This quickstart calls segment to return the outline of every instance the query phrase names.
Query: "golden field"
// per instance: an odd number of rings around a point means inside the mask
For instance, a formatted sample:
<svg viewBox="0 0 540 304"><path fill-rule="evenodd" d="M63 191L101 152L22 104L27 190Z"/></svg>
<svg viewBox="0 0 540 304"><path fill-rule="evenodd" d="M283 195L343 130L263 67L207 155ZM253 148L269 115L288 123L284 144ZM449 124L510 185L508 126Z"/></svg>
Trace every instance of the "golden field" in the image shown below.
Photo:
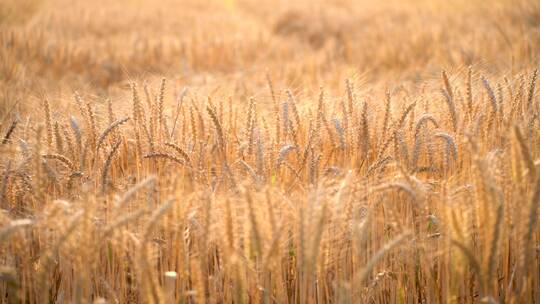
<svg viewBox="0 0 540 304"><path fill-rule="evenodd" d="M2 0L0 8L0 300L7 303L540 303L540 103L537 67L540 50L540 3L533 0L390 0L386 1L348 0L228 0L142 1Z"/></svg>

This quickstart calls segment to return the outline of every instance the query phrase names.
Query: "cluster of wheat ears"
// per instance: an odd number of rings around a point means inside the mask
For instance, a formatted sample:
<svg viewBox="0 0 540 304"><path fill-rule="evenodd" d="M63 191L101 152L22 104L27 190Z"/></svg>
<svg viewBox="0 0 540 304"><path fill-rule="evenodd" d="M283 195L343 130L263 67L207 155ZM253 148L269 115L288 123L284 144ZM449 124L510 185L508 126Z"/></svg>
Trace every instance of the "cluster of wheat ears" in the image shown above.
<svg viewBox="0 0 540 304"><path fill-rule="evenodd" d="M520 303L540 301L539 218L540 197L539 124L540 105L535 95L537 71L525 71L517 77L492 80L473 69L453 76L443 71L440 81L412 92L404 88L372 93L361 92L352 81L346 81L344 96L327 96L323 87L312 101L275 85L267 74L268 100L200 97L185 90L173 96L165 79L153 86L132 82L128 96L130 107L117 107L114 99L100 105L85 100L84 94L74 93L74 102L81 110L76 114L62 112L43 98L40 122L20 119L2 128L0 183L0 260L0 294L2 301L32 303L72 302L149 303L359 303L363 302L400 303L497 302Z"/></svg>

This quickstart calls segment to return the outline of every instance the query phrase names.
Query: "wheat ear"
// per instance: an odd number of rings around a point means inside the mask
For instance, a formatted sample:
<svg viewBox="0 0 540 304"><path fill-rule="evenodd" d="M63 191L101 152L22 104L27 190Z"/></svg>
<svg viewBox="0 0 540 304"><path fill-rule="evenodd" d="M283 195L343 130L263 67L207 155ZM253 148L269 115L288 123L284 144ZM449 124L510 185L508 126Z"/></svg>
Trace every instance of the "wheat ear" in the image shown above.
<svg viewBox="0 0 540 304"><path fill-rule="evenodd" d="M127 122L130 118L131 117L127 117L122 119L117 120L112 123L103 131L98 139L96 147L96 150L100 151L99 150L102 144L108 135L121 125Z"/></svg>
<svg viewBox="0 0 540 304"><path fill-rule="evenodd" d="M107 189L107 177L113 158L116 153L122 142L121 140L118 140L113 146L109 153L108 154L105 162L102 169L101 180L101 190L102 194L105 194Z"/></svg>

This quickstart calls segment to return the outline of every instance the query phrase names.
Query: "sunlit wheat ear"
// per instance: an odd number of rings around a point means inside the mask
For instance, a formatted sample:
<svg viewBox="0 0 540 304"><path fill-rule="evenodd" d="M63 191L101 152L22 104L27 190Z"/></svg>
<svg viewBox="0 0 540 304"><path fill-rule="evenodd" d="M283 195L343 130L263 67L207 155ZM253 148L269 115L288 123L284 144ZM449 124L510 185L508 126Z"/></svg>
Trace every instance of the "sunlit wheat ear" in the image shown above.
<svg viewBox="0 0 540 304"><path fill-rule="evenodd" d="M53 135L53 131L51 115L51 111L49 101L45 98L43 101L43 108L45 116L46 135L48 148L52 148Z"/></svg>
<svg viewBox="0 0 540 304"><path fill-rule="evenodd" d="M141 119L141 123L147 134L149 144L153 152L154 146L154 141L159 130L157 130L159 121L158 120L158 104L157 95L156 98L156 102L152 104L151 108L149 110L149 117L148 121L149 121L148 126L146 126L146 120L144 116L145 111L144 111L141 106L141 111L140 115Z"/></svg>
<svg viewBox="0 0 540 304"><path fill-rule="evenodd" d="M311 156L309 164L309 181L311 185L316 185L319 174L319 164L322 157L320 153L316 155L312 150L310 154Z"/></svg>
<svg viewBox="0 0 540 304"><path fill-rule="evenodd" d="M131 117L125 117L127 118L120 119L115 121L106 128L101 134L97 141L96 149L98 152L102 144L109 134L111 133L117 128L121 125L127 122L130 118Z"/></svg>
<svg viewBox="0 0 540 304"><path fill-rule="evenodd" d="M339 119L335 118L332 120L336 131L337 132L340 145L341 150L342 149L345 149L346 142L344 130L341 123Z"/></svg>
<svg viewBox="0 0 540 304"><path fill-rule="evenodd" d="M108 98L106 99L107 107L108 123L109 125L113 123L116 119L113 108L112 102L110 98Z"/></svg>
<svg viewBox="0 0 540 304"><path fill-rule="evenodd" d="M297 148L296 146L292 145L288 144L290 145L285 145L280 148L277 161L277 165L279 168L279 166L283 161L288 154Z"/></svg>
<svg viewBox="0 0 540 304"><path fill-rule="evenodd" d="M152 109L153 105L152 99L151 96L149 89L148 81L146 79L143 83L143 89L146 105L146 106L149 112ZM143 109L144 109L144 104L143 106L141 101L140 107Z"/></svg>
<svg viewBox="0 0 540 304"><path fill-rule="evenodd" d="M451 119L452 119L452 124L454 132L457 132L458 126L458 116L456 106L453 97L444 90L441 91L444 97L444 99L448 107Z"/></svg>
<svg viewBox="0 0 540 304"><path fill-rule="evenodd" d="M263 140L260 134L257 137L256 161L257 172L260 177L264 180L265 167L264 158L264 147Z"/></svg>
<svg viewBox="0 0 540 304"><path fill-rule="evenodd" d="M81 130L75 117L71 116L70 119L70 125L76 140L78 146L80 151L80 149L82 144L82 135Z"/></svg>
<svg viewBox="0 0 540 304"><path fill-rule="evenodd" d="M525 76L522 74L519 78L517 91L514 102L516 104L516 108L517 116L521 118L522 117L524 113L523 104L523 99L525 92Z"/></svg>
<svg viewBox="0 0 540 304"><path fill-rule="evenodd" d="M57 120L54 123L54 137L56 144L56 152L60 154L64 153L64 143L62 140L62 135L60 135L60 127Z"/></svg>
<svg viewBox="0 0 540 304"><path fill-rule="evenodd" d="M219 144L223 152L225 152L225 145L226 141L225 141L223 129L215 112L210 106L207 106L207 111L215 128L216 131Z"/></svg>
<svg viewBox="0 0 540 304"><path fill-rule="evenodd" d="M94 147L95 148L97 136L97 132L96 117L94 112L89 102L87 102L86 105L86 111L88 115L88 119L90 131L89 137L91 142Z"/></svg>
<svg viewBox="0 0 540 304"><path fill-rule="evenodd" d="M527 100L527 109L531 109L531 108L533 105L534 96L535 92L535 88L538 75L538 69L534 69L533 73L529 87L529 90Z"/></svg>
<svg viewBox="0 0 540 304"><path fill-rule="evenodd" d="M187 86L186 89L185 87L177 98L176 97L177 101L175 112L173 123L170 134L170 138L173 138L176 133L176 128L181 111L182 111L184 99L188 91Z"/></svg>
<svg viewBox="0 0 540 304"><path fill-rule="evenodd" d="M370 147L370 131L368 121L368 107L367 102L364 102L363 105L361 116L361 132L359 132L359 136L361 134L362 138L358 141L361 142L361 149L364 159L368 159L368 154Z"/></svg>
<svg viewBox="0 0 540 304"><path fill-rule="evenodd" d="M354 113L354 107L355 99L354 90L354 86L350 79L346 79L346 87L348 103L348 113L349 117L353 117Z"/></svg>
<svg viewBox="0 0 540 304"><path fill-rule="evenodd" d="M469 66L468 70L466 88L466 89L467 108L470 119L472 119L473 104L473 100L472 81L472 77L473 71L472 66Z"/></svg>
<svg viewBox="0 0 540 304"><path fill-rule="evenodd" d="M443 70L442 73L442 77L445 89L447 93L452 100L454 99L454 93L450 83L449 79L445 70Z"/></svg>
<svg viewBox="0 0 540 304"><path fill-rule="evenodd" d="M77 154L75 146L73 142L72 137L69 132L69 128L65 123L62 127L62 135L66 143L67 147L67 153L68 151L72 159L76 159Z"/></svg>
<svg viewBox="0 0 540 304"><path fill-rule="evenodd" d="M161 129L164 123L165 123L164 116L164 102L165 98L166 80L165 78L162 78L160 86L160 90L158 100L158 129Z"/></svg>
<svg viewBox="0 0 540 304"><path fill-rule="evenodd" d="M285 101L282 105L283 125L283 130L284 138L285 142L287 140L289 131L291 127L288 125L290 125L289 112L289 104L286 102Z"/></svg>
<svg viewBox="0 0 540 304"><path fill-rule="evenodd" d="M139 157L143 156L142 155L142 145L140 133L139 129L141 108L140 99L138 94L137 87L136 83L132 83L130 84L132 96L132 113L131 117L133 121L134 130L136 142L137 150Z"/></svg>
<svg viewBox="0 0 540 304"><path fill-rule="evenodd" d="M394 138L397 151L396 152L395 159L400 159L405 166L403 168L408 169L410 165L410 160L408 148L404 138L401 130L396 130L394 134Z"/></svg>
<svg viewBox="0 0 540 304"><path fill-rule="evenodd" d="M322 123L322 125L325 129L328 135L331 144L334 149L336 147L336 143L334 133L328 122L327 118L326 120L324 101L324 90L321 86L320 90L319 105L317 116L317 123L318 125Z"/></svg>
<svg viewBox="0 0 540 304"><path fill-rule="evenodd" d="M105 194L107 190L107 180L108 172L112 163L113 158L116 153L122 142L121 140L118 140L112 147L110 151L107 156L106 160L103 166L101 173L101 194Z"/></svg>
<svg viewBox="0 0 540 304"><path fill-rule="evenodd" d="M498 105L496 97L494 92L489 82L483 75L481 79L484 86L488 95L492 110L493 113L497 113L498 109Z"/></svg>
<svg viewBox="0 0 540 304"><path fill-rule="evenodd" d="M191 168L192 164L192 163L190 158L188 154L179 146L173 143L167 142L166 141L165 145L175 150L184 160Z"/></svg>
<svg viewBox="0 0 540 304"><path fill-rule="evenodd" d="M455 160L456 162L458 156L457 147L453 137L451 135L444 132L439 132L435 134L434 133L434 137L444 140L445 144L445 166L446 168L450 168L450 155L455 163Z"/></svg>
<svg viewBox="0 0 540 304"><path fill-rule="evenodd" d="M417 122L415 127L415 131L414 135L416 139L418 137L421 130L428 122L430 122L437 128L439 128L439 126L438 122L434 116L426 113L421 116L420 117Z"/></svg>
<svg viewBox="0 0 540 304"><path fill-rule="evenodd" d="M394 142L394 140L395 134L392 134L391 136L386 139L387 140L383 142L381 147L378 153L377 154L377 159L381 159L386 152L386 151L392 142Z"/></svg>
<svg viewBox="0 0 540 304"><path fill-rule="evenodd" d="M405 122L407 118L412 111L413 109L416 105L416 101L412 102L405 108L405 109L394 127L395 129L399 129L403 128Z"/></svg>
<svg viewBox="0 0 540 304"><path fill-rule="evenodd" d="M418 163L420 156L420 150L422 146L424 143L424 136L421 135L423 134L417 133L415 137L414 138L414 142L411 162L412 170L417 170Z"/></svg>
<svg viewBox="0 0 540 304"><path fill-rule="evenodd" d="M238 162L251 177L254 183L258 184L260 182L260 178L252 167L244 161L242 160L238 160Z"/></svg>
<svg viewBox="0 0 540 304"><path fill-rule="evenodd" d="M79 112L84 119L86 119L86 110L84 107L84 103L80 94L78 93L80 92L75 91L73 94L73 98L74 98L78 108L79 108Z"/></svg>
<svg viewBox="0 0 540 304"><path fill-rule="evenodd" d="M248 144L248 154L250 155L253 153L254 149L254 136L257 120L257 114L256 103L255 99L251 98L250 100L247 118L246 125L246 137Z"/></svg>
<svg viewBox="0 0 540 304"><path fill-rule="evenodd" d="M300 125L301 121L299 112L297 106L296 101L291 91L289 90L287 90L288 99L291 106L295 122L297 129Z"/></svg>
<svg viewBox="0 0 540 304"><path fill-rule="evenodd" d="M514 99L514 92L512 83L509 78L506 75L503 77L506 89L507 90L510 102L512 103Z"/></svg>
<svg viewBox="0 0 540 304"><path fill-rule="evenodd" d="M73 172L75 169L75 167L71 160L64 156L59 154L44 154L41 156L45 159L52 159L56 160L60 162Z"/></svg>
<svg viewBox="0 0 540 304"><path fill-rule="evenodd" d="M148 154L147 154L143 157L149 159L164 159L172 161L182 165L186 164L181 159L173 155L168 153L157 152L153 152Z"/></svg>
<svg viewBox="0 0 540 304"><path fill-rule="evenodd" d="M391 106L392 96L388 90L386 93L386 105L384 109L384 118L382 128L382 135L381 140L386 140L386 135L388 132L388 128L390 124L390 120L392 119L392 108Z"/></svg>
<svg viewBox="0 0 540 304"><path fill-rule="evenodd" d="M10 138L14 132L15 129L17 125L17 120L13 120L13 121L8 129L5 134L2 140L1 144L4 145L8 143L10 139Z"/></svg>

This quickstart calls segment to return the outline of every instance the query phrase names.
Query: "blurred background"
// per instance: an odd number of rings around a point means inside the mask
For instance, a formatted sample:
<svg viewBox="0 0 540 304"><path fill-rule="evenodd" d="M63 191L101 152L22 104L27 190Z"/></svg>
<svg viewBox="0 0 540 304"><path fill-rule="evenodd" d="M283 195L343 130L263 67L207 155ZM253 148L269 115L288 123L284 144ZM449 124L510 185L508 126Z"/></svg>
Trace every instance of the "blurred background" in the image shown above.
<svg viewBox="0 0 540 304"><path fill-rule="evenodd" d="M511 73L536 60L540 42L540 2L531 0L494 0L486 1L464 0L443 1L435 0L367 1L361 0L260 1L242 0L189 0L183 1L103 0L83 1L61 0L1 0L0 8L0 117L5 118L10 113L23 111L46 95L55 102L70 99L75 90L86 92L98 101L108 97L123 96L129 81L152 80L163 76L179 87L192 87L202 94L233 95L243 97L267 94L264 85L267 72L279 86L291 88L299 94L323 85L330 90L343 90L344 79L352 78L361 84L387 86L397 82L418 83L427 79L438 77L441 69L448 69L451 75L457 75L469 65L474 65L488 73Z"/></svg>

